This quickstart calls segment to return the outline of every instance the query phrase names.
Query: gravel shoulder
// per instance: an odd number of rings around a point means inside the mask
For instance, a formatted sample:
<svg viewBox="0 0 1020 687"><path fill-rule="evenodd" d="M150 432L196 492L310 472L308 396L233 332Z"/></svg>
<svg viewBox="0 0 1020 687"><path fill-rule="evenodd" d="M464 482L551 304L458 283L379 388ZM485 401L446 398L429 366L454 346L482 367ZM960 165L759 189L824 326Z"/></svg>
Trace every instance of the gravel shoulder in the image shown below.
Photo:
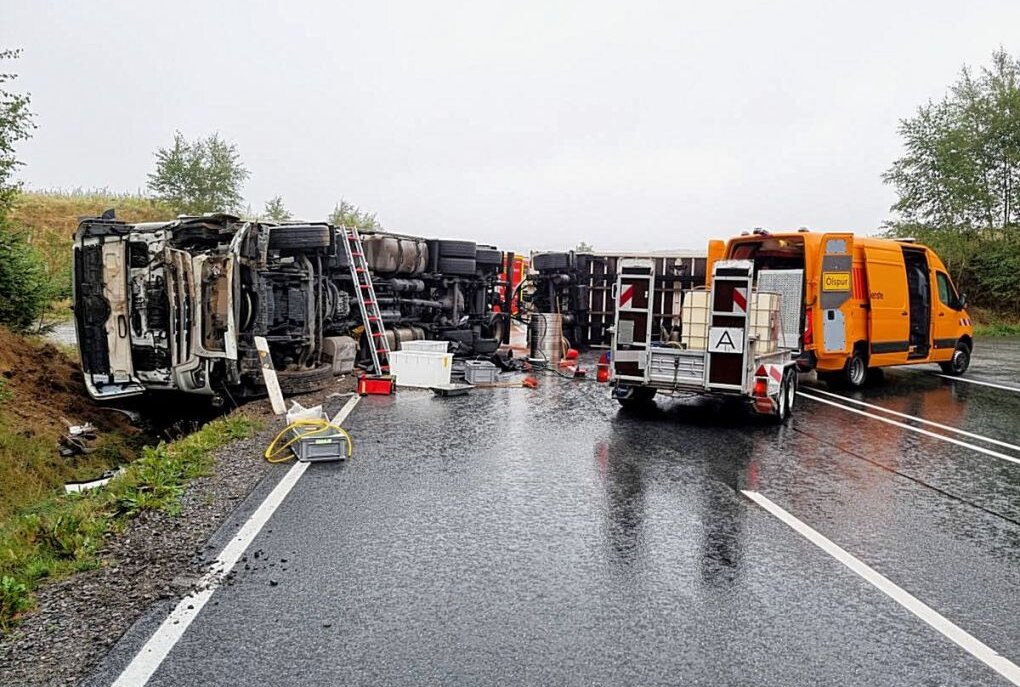
<svg viewBox="0 0 1020 687"><path fill-rule="evenodd" d="M263 421L263 428L251 437L226 445L214 453L211 473L193 480L185 491L178 516L159 511L145 511L127 523L122 532L108 536L100 554L102 566L41 587L36 594L37 606L10 634L0 637L0 681L4 685L73 685L92 672L113 645L155 601L181 598L194 588L210 559L207 541L248 494L274 469L286 469L267 463L262 456L264 448L283 426L283 420L274 416L267 400L260 400L235 411ZM329 389L294 398L305 407L323 403L330 394L353 392L354 378L338 378ZM328 409L337 402L326 401Z"/></svg>

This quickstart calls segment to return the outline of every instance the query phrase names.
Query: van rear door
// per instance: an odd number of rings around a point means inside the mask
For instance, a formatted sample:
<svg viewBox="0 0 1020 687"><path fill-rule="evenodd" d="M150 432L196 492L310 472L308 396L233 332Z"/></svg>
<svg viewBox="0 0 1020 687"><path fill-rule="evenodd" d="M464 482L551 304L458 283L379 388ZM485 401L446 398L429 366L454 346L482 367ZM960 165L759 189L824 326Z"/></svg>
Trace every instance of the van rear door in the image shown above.
<svg viewBox="0 0 1020 687"><path fill-rule="evenodd" d="M849 354L853 344L847 332L850 322L853 243L853 235L849 233L828 233L822 235L816 270L818 277L817 308L812 309L817 319L813 322L818 352L824 355Z"/></svg>
<svg viewBox="0 0 1020 687"><path fill-rule="evenodd" d="M889 241L889 245L870 245L865 247L865 255L869 302L869 317L870 365L875 366L900 364L907 361L910 333L909 302L905 263L900 245Z"/></svg>
<svg viewBox="0 0 1020 687"><path fill-rule="evenodd" d="M132 358L129 316L130 296L128 286L127 231L115 225L94 225L82 224L77 234L75 248L74 303L75 321L84 378L89 395L98 400L139 395L145 390L134 373Z"/></svg>

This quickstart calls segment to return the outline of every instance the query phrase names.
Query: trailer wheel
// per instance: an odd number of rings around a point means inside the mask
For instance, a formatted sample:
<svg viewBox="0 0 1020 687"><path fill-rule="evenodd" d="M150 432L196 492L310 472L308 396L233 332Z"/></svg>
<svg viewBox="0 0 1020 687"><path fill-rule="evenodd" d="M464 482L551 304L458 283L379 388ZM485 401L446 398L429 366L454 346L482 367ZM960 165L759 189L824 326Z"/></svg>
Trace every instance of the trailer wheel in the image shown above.
<svg viewBox="0 0 1020 687"><path fill-rule="evenodd" d="M656 393L656 389L645 387L630 387L621 395L618 389L613 392L620 405L624 408L632 408L647 407L653 403Z"/></svg>
<svg viewBox="0 0 1020 687"><path fill-rule="evenodd" d="M970 358L970 347L965 343L961 342L956 345L953 356L949 362L940 363L940 367L945 374L952 376L961 376L966 372L969 366Z"/></svg>
<svg viewBox="0 0 1020 687"><path fill-rule="evenodd" d="M798 384L798 378L796 370L791 366L784 375L784 379L780 393L785 397L785 409L786 415L784 420L792 416L794 412L795 403Z"/></svg>
<svg viewBox="0 0 1020 687"><path fill-rule="evenodd" d="M532 267L538 271L548 271L565 270L569 268L570 261L570 257L568 253L542 253L534 256L532 260Z"/></svg>

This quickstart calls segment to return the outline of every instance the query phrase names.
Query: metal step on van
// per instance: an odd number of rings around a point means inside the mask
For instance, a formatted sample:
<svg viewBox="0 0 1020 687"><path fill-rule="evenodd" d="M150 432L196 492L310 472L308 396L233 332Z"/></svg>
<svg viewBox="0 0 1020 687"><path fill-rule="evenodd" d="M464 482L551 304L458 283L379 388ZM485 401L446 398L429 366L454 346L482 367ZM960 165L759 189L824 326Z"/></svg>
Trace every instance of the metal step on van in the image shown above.
<svg viewBox="0 0 1020 687"><path fill-rule="evenodd" d="M792 414L797 387L795 355L799 345L803 278L803 270L761 270L756 276L752 260L718 260L712 267L711 286L672 293L671 313L675 313L668 328L656 309L657 297L653 262L637 259L621 263L615 286L616 315L610 358L613 396L625 407L650 403L656 394L683 395L697 394L742 400L755 411L782 423Z"/></svg>

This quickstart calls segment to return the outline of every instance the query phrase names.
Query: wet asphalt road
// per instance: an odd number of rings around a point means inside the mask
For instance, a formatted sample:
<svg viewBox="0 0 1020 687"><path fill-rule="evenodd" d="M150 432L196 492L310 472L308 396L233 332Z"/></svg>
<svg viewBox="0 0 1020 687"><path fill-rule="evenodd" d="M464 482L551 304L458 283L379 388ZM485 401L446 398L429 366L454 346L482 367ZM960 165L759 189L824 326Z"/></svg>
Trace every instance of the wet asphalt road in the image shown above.
<svg viewBox="0 0 1020 687"><path fill-rule="evenodd" d="M1020 459L1020 451L822 395L826 388L807 377L792 422L778 428L696 400L661 400L649 413L622 412L601 385L544 378L542 388L477 390L466 398L438 399L420 391L363 400L347 422L357 444L354 461L310 467L249 549L248 568L216 593L148 684L399 685L593 684L970 685L1009 684L997 674L744 496L740 489L756 490L1015 663L1020 656L1020 464L850 412L852 407ZM941 379L933 367L890 371L885 385L850 395L869 404L1020 446L1020 392ZM1020 340L980 342L970 378L1020 387ZM108 682L145 637L144 623L117 648L95 683Z"/></svg>

